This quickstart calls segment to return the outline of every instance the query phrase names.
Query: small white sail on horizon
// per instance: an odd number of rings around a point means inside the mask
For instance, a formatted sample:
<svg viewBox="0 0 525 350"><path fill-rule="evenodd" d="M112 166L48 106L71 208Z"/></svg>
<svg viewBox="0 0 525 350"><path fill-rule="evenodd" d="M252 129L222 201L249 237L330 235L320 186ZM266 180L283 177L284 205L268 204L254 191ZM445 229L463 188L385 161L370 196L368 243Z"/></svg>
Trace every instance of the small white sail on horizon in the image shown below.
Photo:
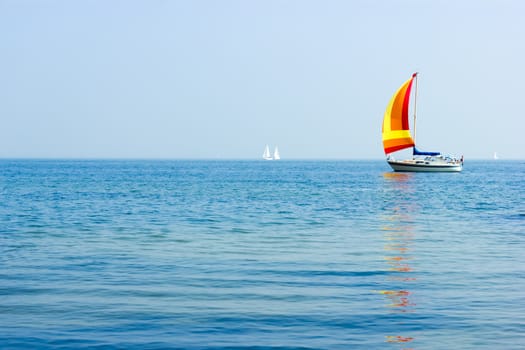
<svg viewBox="0 0 525 350"><path fill-rule="evenodd" d="M275 160L279 160L281 159L280 156L278 149L278 148L276 145L274 152L274 154L273 159Z"/></svg>
<svg viewBox="0 0 525 350"><path fill-rule="evenodd" d="M270 152L269 147L270 146L266 145L263 155L263 159L266 160L272 160L273 158L272 159Z"/></svg>
<svg viewBox="0 0 525 350"><path fill-rule="evenodd" d="M494 160L498 160L499 158L497 152L494 152L493 158Z"/></svg>

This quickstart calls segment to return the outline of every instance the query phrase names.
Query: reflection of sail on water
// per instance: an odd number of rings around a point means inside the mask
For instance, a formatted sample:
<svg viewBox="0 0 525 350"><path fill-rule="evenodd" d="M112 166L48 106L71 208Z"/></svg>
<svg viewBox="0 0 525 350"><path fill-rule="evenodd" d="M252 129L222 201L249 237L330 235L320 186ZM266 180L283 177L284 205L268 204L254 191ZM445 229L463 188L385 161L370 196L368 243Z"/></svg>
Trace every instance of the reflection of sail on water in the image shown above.
<svg viewBox="0 0 525 350"><path fill-rule="evenodd" d="M382 228L385 241L384 252L385 267L388 272L388 276L383 282L386 287L378 292L386 298L386 308L388 312L396 314L400 317L404 314L414 312L415 304L412 300L412 294L409 284L417 279L412 274L413 270L412 263L414 256L413 247L414 233L412 216L416 211L416 207L410 199L413 190L410 185L412 174L396 173L385 173L385 205ZM405 343L413 341L415 337L405 334L401 328L398 334L388 334L385 341L389 343Z"/></svg>

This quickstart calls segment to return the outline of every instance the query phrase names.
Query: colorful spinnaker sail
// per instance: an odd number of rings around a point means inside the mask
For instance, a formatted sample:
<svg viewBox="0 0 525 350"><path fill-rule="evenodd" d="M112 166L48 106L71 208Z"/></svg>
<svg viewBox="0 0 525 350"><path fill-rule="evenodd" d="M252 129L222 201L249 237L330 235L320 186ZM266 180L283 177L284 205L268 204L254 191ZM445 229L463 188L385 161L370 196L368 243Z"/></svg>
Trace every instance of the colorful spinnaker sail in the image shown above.
<svg viewBox="0 0 525 350"><path fill-rule="evenodd" d="M409 110L409 103L411 90L413 82L418 73L414 73L411 78L406 81L397 91L393 96L388 105L385 112L382 129L382 137L385 154L389 154L393 152L412 147L414 147L415 144L410 133L408 112Z"/></svg>

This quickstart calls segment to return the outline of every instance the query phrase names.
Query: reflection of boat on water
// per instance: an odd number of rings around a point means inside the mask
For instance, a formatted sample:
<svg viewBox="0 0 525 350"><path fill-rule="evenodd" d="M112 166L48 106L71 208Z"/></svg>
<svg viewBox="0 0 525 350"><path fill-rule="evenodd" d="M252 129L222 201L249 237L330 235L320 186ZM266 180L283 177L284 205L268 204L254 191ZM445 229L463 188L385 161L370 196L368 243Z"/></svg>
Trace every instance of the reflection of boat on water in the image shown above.
<svg viewBox="0 0 525 350"><path fill-rule="evenodd" d="M415 145L416 109L415 105L417 94L417 73L414 73L397 91L389 102L383 119L382 136L384 149L389 165L396 171L425 172L458 172L462 170L463 162L463 157L459 159L443 155L439 152L424 152L417 149ZM413 138L410 132L408 113L412 86L415 80L416 84L414 102ZM404 160L396 160L389 154L412 147L413 151L413 158Z"/></svg>
<svg viewBox="0 0 525 350"><path fill-rule="evenodd" d="M416 234L415 225L418 208L417 201L412 200L416 190L413 180L417 178L416 174L399 172L385 172L383 175L385 188L383 201L384 209L381 219L381 228L384 244L383 248L386 276L380 284L384 289L376 291L383 296L383 300L386 301L385 308L392 319L402 320L408 314L417 312L412 289L412 284L417 282L417 275L412 262L417 259L414 243ZM385 343L411 343L417 339L409 328L400 326L389 334L385 334Z"/></svg>
<svg viewBox="0 0 525 350"><path fill-rule="evenodd" d="M402 173L390 172L387 172L383 173L383 178L386 180L394 181L396 183L404 183L411 179L413 175L414 174Z"/></svg>

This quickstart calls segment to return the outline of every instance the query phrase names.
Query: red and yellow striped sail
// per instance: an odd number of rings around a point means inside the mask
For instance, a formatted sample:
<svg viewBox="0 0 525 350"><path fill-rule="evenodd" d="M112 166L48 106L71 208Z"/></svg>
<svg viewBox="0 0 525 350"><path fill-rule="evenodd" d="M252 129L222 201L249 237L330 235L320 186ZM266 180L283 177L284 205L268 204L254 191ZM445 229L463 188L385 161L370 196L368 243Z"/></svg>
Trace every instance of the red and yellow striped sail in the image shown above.
<svg viewBox="0 0 525 350"><path fill-rule="evenodd" d="M416 77L417 73L414 73L411 78L404 83L393 96L386 109L384 116L382 130L382 136L385 155L399 150L415 146L410 133L408 115L410 95L413 81Z"/></svg>

